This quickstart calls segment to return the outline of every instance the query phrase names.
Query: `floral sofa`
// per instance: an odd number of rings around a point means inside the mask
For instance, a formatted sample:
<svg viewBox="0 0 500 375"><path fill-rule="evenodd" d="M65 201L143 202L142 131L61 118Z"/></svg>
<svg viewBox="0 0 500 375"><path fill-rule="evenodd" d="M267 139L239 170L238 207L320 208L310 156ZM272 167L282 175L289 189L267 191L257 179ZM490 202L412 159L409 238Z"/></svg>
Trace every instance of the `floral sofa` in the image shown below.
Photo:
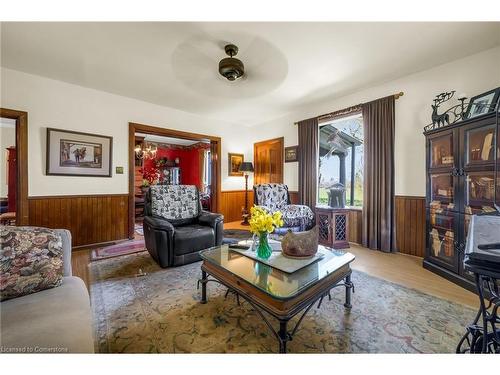
<svg viewBox="0 0 500 375"><path fill-rule="evenodd" d="M290 198L287 185L283 184L269 183L267 184L260 184L254 185L254 204L263 208L272 213L276 211L281 211L284 224L284 226L280 228L276 228L275 233L279 234L283 234L290 230L295 232L309 230L314 226L314 213L309 206L290 204Z"/></svg>

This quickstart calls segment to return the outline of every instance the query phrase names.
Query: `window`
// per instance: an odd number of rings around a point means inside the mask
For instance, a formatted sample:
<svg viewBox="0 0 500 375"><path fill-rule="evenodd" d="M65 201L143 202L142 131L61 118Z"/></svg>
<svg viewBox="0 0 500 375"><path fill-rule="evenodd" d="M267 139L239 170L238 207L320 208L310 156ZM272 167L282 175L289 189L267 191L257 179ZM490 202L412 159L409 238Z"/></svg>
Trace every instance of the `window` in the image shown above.
<svg viewBox="0 0 500 375"><path fill-rule="evenodd" d="M345 205L350 206L361 207L363 202L363 159L364 155L363 136L363 123L361 114L357 114L352 116L331 121L327 123L320 124L319 141L318 188L319 186L318 200L318 204L329 205L329 191L340 187L341 183L345 189Z"/></svg>

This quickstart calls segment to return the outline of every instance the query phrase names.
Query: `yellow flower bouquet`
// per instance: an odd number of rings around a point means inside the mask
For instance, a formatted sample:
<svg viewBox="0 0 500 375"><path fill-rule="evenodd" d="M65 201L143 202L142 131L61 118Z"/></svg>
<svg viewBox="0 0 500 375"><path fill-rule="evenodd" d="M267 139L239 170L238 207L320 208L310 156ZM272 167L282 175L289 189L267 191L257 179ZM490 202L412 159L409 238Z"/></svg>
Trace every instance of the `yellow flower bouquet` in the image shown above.
<svg viewBox="0 0 500 375"><path fill-rule="evenodd" d="M272 255L272 250L268 242L268 234L273 232L275 228L283 226L282 213L278 211L270 213L262 207L254 206L251 210L251 219L249 220L251 232L259 236L259 244L257 248L257 256L263 259L267 259Z"/></svg>

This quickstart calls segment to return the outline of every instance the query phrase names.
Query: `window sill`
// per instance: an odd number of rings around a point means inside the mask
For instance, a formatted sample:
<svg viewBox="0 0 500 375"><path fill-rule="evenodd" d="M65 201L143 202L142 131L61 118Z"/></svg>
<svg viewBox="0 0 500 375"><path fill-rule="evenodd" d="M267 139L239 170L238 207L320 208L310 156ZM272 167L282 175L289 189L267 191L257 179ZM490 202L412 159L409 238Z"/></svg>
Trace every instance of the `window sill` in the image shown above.
<svg viewBox="0 0 500 375"><path fill-rule="evenodd" d="M358 206L346 206L342 208L345 209L352 211L362 211L362 207ZM315 206L317 207L320 207L329 208L329 206L324 204L319 203Z"/></svg>

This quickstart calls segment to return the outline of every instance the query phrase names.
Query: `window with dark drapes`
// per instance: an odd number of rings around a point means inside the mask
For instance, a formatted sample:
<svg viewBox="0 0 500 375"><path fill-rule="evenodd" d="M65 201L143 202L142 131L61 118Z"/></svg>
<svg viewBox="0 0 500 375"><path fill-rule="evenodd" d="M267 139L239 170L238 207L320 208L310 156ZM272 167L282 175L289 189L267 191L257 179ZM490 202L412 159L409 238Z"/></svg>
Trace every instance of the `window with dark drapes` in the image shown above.
<svg viewBox="0 0 500 375"><path fill-rule="evenodd" d="M395 97L391 96L363 104L362 109L365 142L364 147L364 176L362 240L363 246L388 252L396 251L395 228L395 198L394 175L395 108Z"/></svg>
<svg viewBox="0 0 500 375"><path fill-rule="evenodd" d="M363 153L363 122L360 108L359 112L338 118L331 118L326 121L320 122L319 141L318 184L318 203L324 205L328 205L330 189L337 188L341 185L346 189L345 202L346 206L361 208L363 199L363 172L364 174L363 162L364 158Z"/></svg>
<svg viewBox="0 0 500 375"><path fill-rule="evenodd" d="M298 122L298 129L299 149L298 153L299 165L299 198L301 203L314 209L317 198L317 171L318 149L318 135L319 133L318 118L312 118Z"/></svg>

